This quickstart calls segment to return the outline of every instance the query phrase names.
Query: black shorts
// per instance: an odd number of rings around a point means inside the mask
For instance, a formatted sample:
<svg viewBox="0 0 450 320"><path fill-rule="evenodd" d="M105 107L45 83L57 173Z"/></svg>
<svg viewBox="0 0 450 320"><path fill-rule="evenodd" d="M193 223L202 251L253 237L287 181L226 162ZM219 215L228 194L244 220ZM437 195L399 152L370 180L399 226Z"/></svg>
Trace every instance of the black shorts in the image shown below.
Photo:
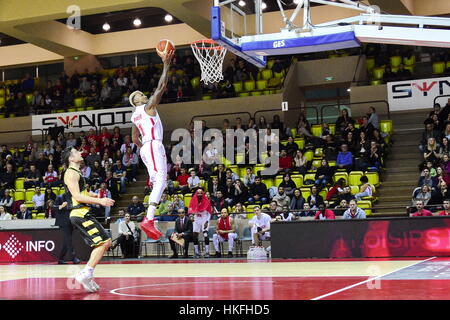
<svg viewBox="0 0 450 320"><path fill-rule="evenodd" d="M88 246L94 247L94 248L105 243L106 242L111 239L106 231L93 215L89 212L89 208L80 208L78 209L74 209L71 211L70 218L71 222L81 233L82 237Z"/></svg>

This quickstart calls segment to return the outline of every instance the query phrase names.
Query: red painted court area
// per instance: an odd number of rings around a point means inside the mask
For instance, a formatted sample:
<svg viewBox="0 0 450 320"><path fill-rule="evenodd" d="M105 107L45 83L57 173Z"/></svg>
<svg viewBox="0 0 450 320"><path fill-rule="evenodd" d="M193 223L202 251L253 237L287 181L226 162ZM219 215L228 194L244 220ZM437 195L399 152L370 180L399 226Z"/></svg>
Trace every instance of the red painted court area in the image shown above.
<svg viewBox="0 0 450 320"><path fill-rule="evenodd" d="M450 284L450 258L432 258L412 261L404 267L396 268L377 277L347 276L329 276L325 270L323 276L263 276L259 277L235 276L231 277L211 276L150 276L140 277L131 275L121 276L116 275L105 277L96 277L97 283L102 287L98 293L85 293L71 277L33 277L0 281L1 299L52 300L311 300L404 300L408 299L429 300L448 300ZM208 264L213 268L226 268L226 263L215 262ZM124 267L134 262L127 262L123 264L115 263L106 264L113 268ZM352 264L367 260L339 261L352 269ZM317 267L322 268L333 261L316 261ZM259 262L252 266L257 268L263 264L269 265L273 262ZM284 260L283 266L293 265L297 268L298 264L293 264ZM151 268L151 263L138 263L146 268ZM173 263L167 261L163 263L177 266L179 261ZM48 264L37 267L42 268L56 267ZM311 262L305 262L305 268L311 268ZM391 263L387 259L377 263ZM247 263L239 263L244 267Z"/></svg>

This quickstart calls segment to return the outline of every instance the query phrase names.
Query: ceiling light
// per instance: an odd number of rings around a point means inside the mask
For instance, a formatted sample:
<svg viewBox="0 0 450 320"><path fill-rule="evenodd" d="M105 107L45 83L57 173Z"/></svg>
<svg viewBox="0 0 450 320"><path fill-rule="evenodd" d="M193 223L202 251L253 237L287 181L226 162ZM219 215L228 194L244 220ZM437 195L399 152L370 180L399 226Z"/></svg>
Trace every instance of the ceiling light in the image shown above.
<svg viewBox="0 0 450 320"><path fill-rule="evenodd" d="M135 18L133 22L134 26L139 27L142 23L140 19L139 18Z"/></svg>
<svg viewBox="0 0 450 320"><path fill-rule="evenodd" d="M109 31L111 27L110 26L108 23L104 23L102 28L103 28L104 31Z"/></svg>
<svg viewBox="0 0 450 320"><path fill-rule="evenodd" d="M173 18L170 14L166 14L164 18L166 22L170 22L174 19Z"/></svg>
<svg viewBox="0 0 450 320"><path fill-rule="evenodd" d="M261 9L264 10L268 7L267 6L265 2L262 2L261 5Z"/></svg>
<svg viewBox="0 0 450 320"><path fill-rule="evenodd" d="M245 1L241 0L240 0L238 4L239 6L244 7L246 5Z"/></svg>

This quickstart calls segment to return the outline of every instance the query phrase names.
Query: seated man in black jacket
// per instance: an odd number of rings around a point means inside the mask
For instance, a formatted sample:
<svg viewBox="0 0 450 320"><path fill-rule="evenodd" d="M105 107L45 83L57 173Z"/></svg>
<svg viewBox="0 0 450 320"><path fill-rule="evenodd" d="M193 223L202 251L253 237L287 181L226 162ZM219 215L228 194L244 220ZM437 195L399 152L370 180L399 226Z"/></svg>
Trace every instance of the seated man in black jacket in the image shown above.
<svg viewBox="0 0 450 320"><path fill-rule="evenodd" d="M261 177L256 177L255 179L255 183L251 186L249 191L250 195L248 202L252 204L255 202L260 200L261 204L266 204L268 201L268 193L267 188L265 184L261 182Z"/></svg>
<svg viewBox="0 0 450 320"><path fill-rule="evenodd" d="M182 208L177 211L179 216L175 222L175 227L174 234L177 239L184 239L184 258L188 258L189 241L192 241L193 229L193 225L191 219L185 215L185 210L186 209ZM170 244L173 254L170 258L178 258L178 254L175 241L170 238Z"/></svg>

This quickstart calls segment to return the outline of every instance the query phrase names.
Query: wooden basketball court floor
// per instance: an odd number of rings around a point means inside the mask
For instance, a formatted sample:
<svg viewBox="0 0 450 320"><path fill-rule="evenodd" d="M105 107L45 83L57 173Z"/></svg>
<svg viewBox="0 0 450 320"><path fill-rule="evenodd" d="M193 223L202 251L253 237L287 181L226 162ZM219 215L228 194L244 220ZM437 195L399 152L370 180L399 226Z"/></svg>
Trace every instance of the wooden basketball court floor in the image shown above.
<svg viewBox="0 0 450 320"><path fill-rule="evenodd" d="M147 300L272 300L343 300L374 299L378 300L405 299L442 300L450 298L450 258L432 258L379 259L311 260L278 260L248 261L244 259L164 260L112 260L104 262L97 267L94 275L102 290L96 293L86 293L72 278L84 265L30 264L0 264L0 298L5 299L46 300Z"/></svg>

